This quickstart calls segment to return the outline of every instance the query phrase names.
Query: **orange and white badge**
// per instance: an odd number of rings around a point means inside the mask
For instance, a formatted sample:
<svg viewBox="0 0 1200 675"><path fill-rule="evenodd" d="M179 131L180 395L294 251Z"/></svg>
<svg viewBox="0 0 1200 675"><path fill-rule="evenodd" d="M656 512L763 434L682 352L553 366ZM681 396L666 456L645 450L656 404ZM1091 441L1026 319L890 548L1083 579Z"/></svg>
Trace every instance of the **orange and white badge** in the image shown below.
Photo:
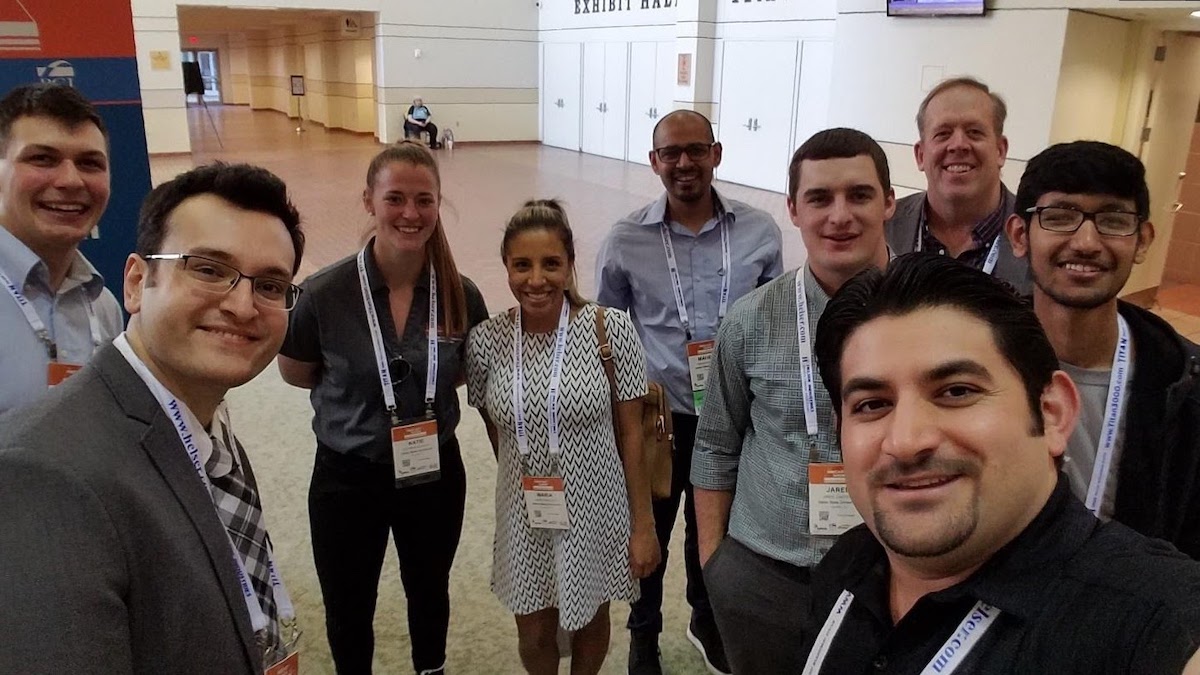
<svg viewBox="0 0 1200 675"><path fill-rule="evenodd" d="M544 477L524 476L522 479L524 495L530 526L536 529L545 529L566 530L570 528L564 481L561 477Z"/></svg>
<svg viewBox="0 0 1200 675"><path fill-rule="evenodd" d="M709 372L715 346L715 340L709 339L688 342L686 346L687 350L688 363L695 408L698 414L704 402Z"/></svg>
<svg viewBox="0 0 1200 675"><path fill-rule="evenodd" d="M73 364L53 361L48 364L47 377L48 386L53 387L60 384L83 367L81 364Z"/></svg>
<svg viewBox="0 0 1200 675"><path fill-rule="evenodd" d="M809 534L837 536L861 524L863 520L851 500L846 485L844 465L840 463L813 463L808 466L809 484Z"/></svg>
<svg viewBox="0 0 1200 675"><path fill-rule="evenodd" d="M292 652L290 655L266 669L265 675L299 675L299 656L298 652Z"/></svg>
<svg viewBox="0 0 1200 675"><path fill-rule="evenodd" d="M440 463L437 420L429 419L407 424L399 425L392 428L392 446L396 480L408 479L440 470Z"/></svg>

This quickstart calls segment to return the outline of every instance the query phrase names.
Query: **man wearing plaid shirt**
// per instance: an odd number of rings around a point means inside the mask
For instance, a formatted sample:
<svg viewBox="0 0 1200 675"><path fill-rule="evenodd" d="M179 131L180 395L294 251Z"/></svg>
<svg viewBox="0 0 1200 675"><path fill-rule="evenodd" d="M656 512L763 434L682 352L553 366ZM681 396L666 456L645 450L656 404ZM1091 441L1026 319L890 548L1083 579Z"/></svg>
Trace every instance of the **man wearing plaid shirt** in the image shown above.
<svg viewBox="0 0 1200 675"><path fill-rule="evenodd" d="M804 662L798 641L808 602L809 571L857 515L847 500L838 501L836 479L841 461L831 403L815 370L810 344L824 306L841 285L863 269L886 266L889 256L883 224L896 208L886 158L880 146L866 134L850 129L830 129L815 134L794 153L789 169L788 211L793 224L799 229L809 257L806 264L739 299L720 328L708 384L708 400L700 415L691 473L695 493L701 563L718 627L733 674L800 672ZM810 491L819 510L810 514Z"/></svg>
<svg viewBox="0 0 1200 675"><path fill-rule="evenodd" d="M299 290L292 282L304 249L298 215L281 180L263 168L218 163L189 171L155 189L142 206L136 249L125 265L124 306L132 317L127 331L98 351L86 367L43 399L0 419L0 656L0 673L114 672L257 674L295 664L295 615L274 561L253 471L235 435L223 400L228 389L251 380L277 355Z"/></svg>

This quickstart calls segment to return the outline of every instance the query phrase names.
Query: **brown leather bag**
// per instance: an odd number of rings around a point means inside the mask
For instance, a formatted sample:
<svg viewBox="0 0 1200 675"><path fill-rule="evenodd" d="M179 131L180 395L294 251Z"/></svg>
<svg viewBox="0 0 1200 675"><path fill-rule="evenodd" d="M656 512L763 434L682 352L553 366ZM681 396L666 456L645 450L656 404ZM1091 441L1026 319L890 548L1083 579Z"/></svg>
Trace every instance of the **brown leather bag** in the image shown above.
<svg viewBox="0 0 1200 675"><path fill-rule="evenodd" d="M659 382L648 382L647 394L641 399L641 420L645 466L649 468L652 497L656 499L669 498L671 494L672 476L673 426L665 389ZM596 316L596 329L600 357L609 383L613 414L613 427L619 449L621 442L620 426L617 416L617 386L612 351L604 323L605 309L597 305Z"/></svg>

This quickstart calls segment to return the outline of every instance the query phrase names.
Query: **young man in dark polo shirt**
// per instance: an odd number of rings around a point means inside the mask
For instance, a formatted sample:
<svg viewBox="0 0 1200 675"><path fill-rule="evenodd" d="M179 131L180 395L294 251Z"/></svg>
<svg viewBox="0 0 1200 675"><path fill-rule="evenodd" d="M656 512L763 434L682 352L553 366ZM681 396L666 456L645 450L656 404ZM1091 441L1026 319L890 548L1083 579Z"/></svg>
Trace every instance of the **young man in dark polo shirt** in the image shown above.
<svg viewBox="0 0 1200 675"><path fill-rule="evenodd" d="M804 673L1123 673L1179 673L1200 644L1200 566L1162 541L1148 539L1117 523L1102 524L1073 495L1058 468L1079 411L1079 397L1031 309L1007 288L968 266L929 253L900 257L885 272L867 271L846 284L829 303L816 331L816 355L824 382L839 413L847 492L866 523L842 536L813 573L813 603L804 641L809 652Z"/></svg>

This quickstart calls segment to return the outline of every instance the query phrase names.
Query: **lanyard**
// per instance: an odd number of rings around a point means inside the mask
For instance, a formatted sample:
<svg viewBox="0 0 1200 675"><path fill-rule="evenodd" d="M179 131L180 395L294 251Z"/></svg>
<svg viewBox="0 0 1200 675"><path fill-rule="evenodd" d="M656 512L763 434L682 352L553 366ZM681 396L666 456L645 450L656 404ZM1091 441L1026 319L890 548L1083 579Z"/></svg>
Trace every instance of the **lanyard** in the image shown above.
<svg viewBox="0 0 1200 675"><path fill-rule="evenodd" d="M386 407L390 414L395 418L397 407L385 345L377 312L372 297L366 272L365 257L368 249L364 247L358 254L357 263L360 285L374 352ZM437 284L436 273L431 264L429 271L429 322L427 340L427 376L425 392L426 413L432 413L435 396L438 366L437 318Z"/></svg>
<svg viewBox="0 0 1200 675"><path fill-rule="evenodd" d="M795 288L797 315L797 330L803 394L803 405L806 428L810 441L815 444L819 428L816 404L815 379L815 369L812 351L812 343L808 307L805 291L804 268L796 270Z"/></svg>
<svg viewBox="0 0 1200 675"><path fill-rule="evenodd" d="M22 312L31 328L44 345L51 361L56 361L58 357L58 348L47 327L28 300L16 286L4 273L0 271L0 280ZM99 324L91 301L85 297L85 308L94 349L99 347L103 341Z"/></svg>
<svg viewBox="0 0 1200 675"><path fill-rule="evenodd" d="M1099 515L1108 481L1119 428L1119 424L1128 389L1130 341L1129 327L1125 319L1118 315L1118 342L1113 358L1108 395L1106 399L1105 415L1086 500L1086 505L1094 514Z"/></svg>
<svg viewBox="0 0 1200 675"><path fill-rule="evenodd" d="M991 626L1000 613L998 609L979 600L973 607L923 670L920 675L948 675L957 669ZM803 675L816 675L820 672L833 640L838 632L854 598L850 591L844 590L825 621L805 664Z"/></svg>
<svg viewBox="0 0 1200 675"><path fill-rule="evenodd" d="M680 321L683 327L688 340L692 340L689 319L686 307L682 284L669 226L663 222L660 230ZM721 219L722 267L719 273L721 277L721 285L718 315L718 324L723 320L727 312L730 289L730 279L732 275L731 262L731 257L726 218L722 214Z"/></svg>
<svg viewBox="0 0 1200 675"><path fill-rule="evenodd" d="M123 333L118 339L117 346L127 357L132 356L131 363L146 383L170 420L201 482L212 499L213 486L206 473L197 443L189 422L190 412L154 377L129 346ZM265 630L268 625L268 618L249 580L245 565L226 528L222 527L225 531L237 572L238 580L255 633ZM272 548L268 538L267 551L270 580L281 621L292 621L295 617L294 605L277 571ZM220 423L230 428L227 407L222 403L217 412ZM229 448L230 453L235 453L237 448Z"/></svg>
<svg viewBox="0 0 1200 675"><path fill-rule="evenodd" d="M981 269L985 274L992 275L998 261L1000 251L999 248L999 241L1004 232L997 234L989 248L987 256ZM922 252L924 235L926 228L923 220L918 230L917 239L915 249L916 252Z"/></svg>
<svg viewBox="0 0 1200 675"><path fill-rule="evenodd" d="M549 452L554 460L561 454L559 412L559 392L569 318L569 304L564 296L556 336L547 404L549 428ZM521 310L518 306L514 323L513 356L514 367L512 397L519 454L526 459L530 453L524 405L523 335L522 331Z"/></svg>

